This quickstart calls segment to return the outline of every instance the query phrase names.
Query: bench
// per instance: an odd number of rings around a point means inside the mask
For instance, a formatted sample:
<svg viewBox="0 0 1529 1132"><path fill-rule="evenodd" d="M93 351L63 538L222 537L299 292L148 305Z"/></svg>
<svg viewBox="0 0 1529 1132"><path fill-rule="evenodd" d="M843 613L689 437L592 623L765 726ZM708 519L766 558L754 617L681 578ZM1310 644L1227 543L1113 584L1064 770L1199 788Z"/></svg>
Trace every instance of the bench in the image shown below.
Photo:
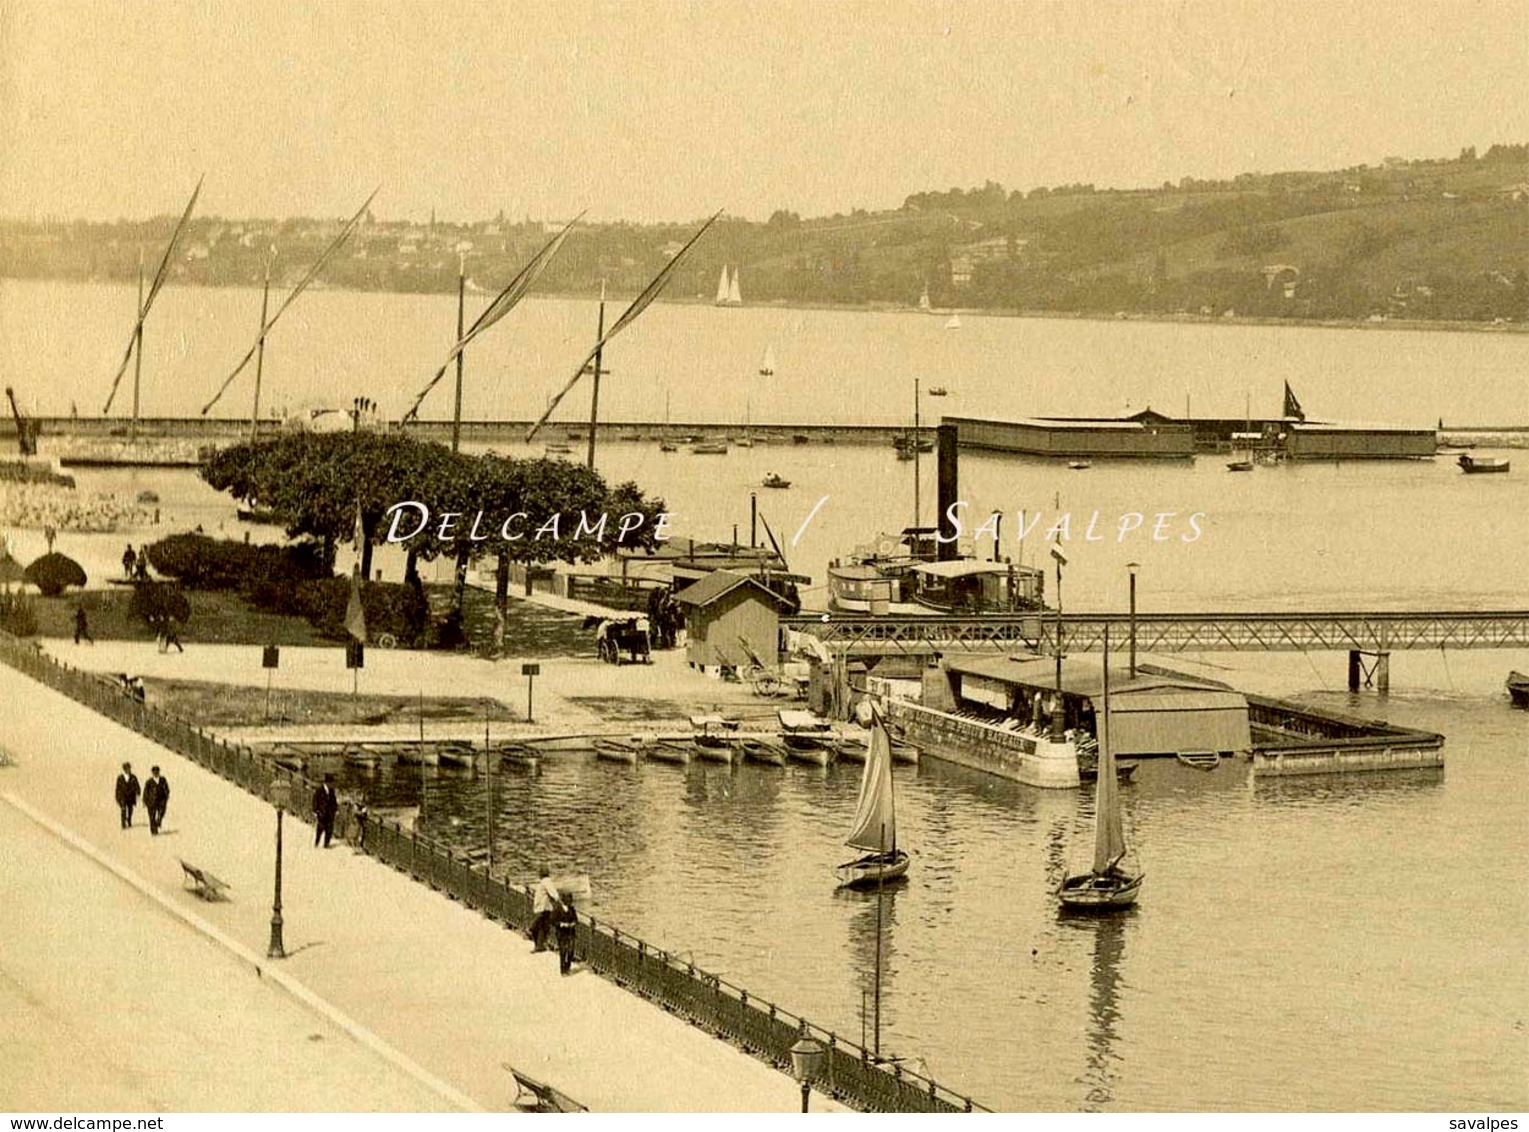
<svg viewBox="0 0 1529 1132"><path fill-rule="evenodd" d="M531 1077L505 1062L502 1067L511 1073L517 1087L517 1093L513 1102L514 1108L524 1112L588 1112L587 1108L553 1087Z"/></svg>
<svg viewBox="0 0 1529 1132"><path fill-rule="evenodd" d="M184 880L199 898L209 902L227 899L223 893L231 886L206 870L193 865L182 859L180 863L183 869Z"/></svg>

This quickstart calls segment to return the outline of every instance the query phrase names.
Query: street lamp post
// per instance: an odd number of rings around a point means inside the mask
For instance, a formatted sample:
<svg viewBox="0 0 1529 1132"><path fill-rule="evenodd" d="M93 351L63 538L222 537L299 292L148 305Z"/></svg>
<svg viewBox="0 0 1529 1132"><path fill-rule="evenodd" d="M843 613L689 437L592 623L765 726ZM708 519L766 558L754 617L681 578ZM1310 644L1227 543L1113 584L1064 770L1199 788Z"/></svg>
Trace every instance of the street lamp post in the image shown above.
<svg viewBox="0 0 1529 1132"><path fill-rule="evenodd" d="M810 1035L805 1018L801 1023L798 1039L790 1049L794 1076L801 1086L802 1113L808 1113L811 1088L811 1080L820 1074L827 1051L822 1043Z"/></svg>
<svg viewBox="0 0 1529 1132"><path fill-rule="evenodd" d="M1050 733L1052 742L1061 743L1065 737L1065 703L1063 692L1064 633L1062 603L1062 567L1068 560L1059 543L1054 542L1049 549L1055 562L1057 611L1055 641L1056 648L1055 667L1055 702L1052 714Z"/></svg>
<svg viewBox="0 0 1529 1132"><path fill-rule="evenodd" d="M282 890L282 851L283 813L290 805L292 787L290 780L279 776L271 784L270 799L275 807L277 817L274 896L268 958L277 959L286 957L283 939Z"/></svg>
<svg viewBox="0 0 1529 1132"><path fill-rule="evenodd" d="M1136 646L1137 642L1136 623L1136 607L1137 577L1140 564L1134 561L1127 564L1129 575L1129 677L1135 679L1137 672L1137 659Z"/></svg>

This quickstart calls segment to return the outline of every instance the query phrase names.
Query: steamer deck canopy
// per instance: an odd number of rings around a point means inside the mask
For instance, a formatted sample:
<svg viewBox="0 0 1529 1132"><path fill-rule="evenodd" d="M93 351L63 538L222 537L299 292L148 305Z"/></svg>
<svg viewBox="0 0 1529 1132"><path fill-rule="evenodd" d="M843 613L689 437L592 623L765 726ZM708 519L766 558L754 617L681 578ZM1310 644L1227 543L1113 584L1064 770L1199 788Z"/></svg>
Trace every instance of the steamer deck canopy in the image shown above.
<svg viewBox="0 0 1529 1132"><path fill-rule="evenodd" d="M1123 672L1111 672L1111 714L1113 746L1118 757L1167 756L1189 751L1243 752L1252 747L1247 698L1233 689L1176 675L1140 674L1129 680ZM1055 659L1029 656L948 657L942 662L958 704L965 701L998 709L1023 722L1031 719L1033 696L1038 692L1048 702L1055 688ZM1097 660L1064 660L1062 691L1068 725L1094 729L1093 713L1102 706L1103 678Z"/></svg>

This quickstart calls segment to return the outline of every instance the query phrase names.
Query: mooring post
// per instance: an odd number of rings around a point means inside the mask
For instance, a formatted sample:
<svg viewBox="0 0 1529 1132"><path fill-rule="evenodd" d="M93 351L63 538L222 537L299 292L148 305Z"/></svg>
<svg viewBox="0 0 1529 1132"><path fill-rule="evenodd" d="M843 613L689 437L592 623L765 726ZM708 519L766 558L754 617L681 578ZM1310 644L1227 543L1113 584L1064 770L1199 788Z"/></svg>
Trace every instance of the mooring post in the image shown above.
<svg viewBox="0 0 1529 1132"><path fill-rule="evenodd" d="M1381 651L1376 654L1375 677L1375 684L1377 691L1380 695L1389 695L1389 651Z"/></svg>
<svg viewBox="0 0 1529 1132"><path fill-rule="evenodd" d="M1356 649L1350 649L1348 655L1348 687L1350 692L1358 692L1360 688L1361 670L1360 652Z"/></svg>

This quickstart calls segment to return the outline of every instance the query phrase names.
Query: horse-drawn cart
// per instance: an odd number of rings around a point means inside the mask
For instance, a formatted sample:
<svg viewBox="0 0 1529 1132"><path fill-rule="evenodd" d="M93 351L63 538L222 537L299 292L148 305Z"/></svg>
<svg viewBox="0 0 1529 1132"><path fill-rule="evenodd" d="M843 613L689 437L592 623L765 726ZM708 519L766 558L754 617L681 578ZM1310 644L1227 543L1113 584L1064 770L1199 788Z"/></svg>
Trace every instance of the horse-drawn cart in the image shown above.
<svg viewBox="0 0 1529 1132"><path fill-rule="evenodd" d="M651 663L651 637L648 617L636 617L618 620L593 616L585 619L584 628L595 629L597 654L602 661L618 665L622 663L622 653L626 651L632 663Z"/></svg>

